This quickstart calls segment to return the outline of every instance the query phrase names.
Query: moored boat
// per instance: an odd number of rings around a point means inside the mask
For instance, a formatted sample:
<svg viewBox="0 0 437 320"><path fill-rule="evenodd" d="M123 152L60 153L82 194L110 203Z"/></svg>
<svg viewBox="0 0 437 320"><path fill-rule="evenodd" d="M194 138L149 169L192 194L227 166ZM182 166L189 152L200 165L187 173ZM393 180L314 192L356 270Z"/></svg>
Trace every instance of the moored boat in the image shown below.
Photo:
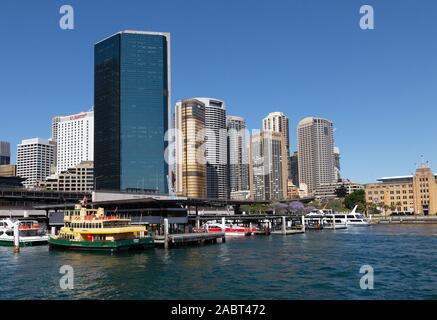
<svg viewBox="0 0 437 320"><path fill-rule="evenodd" d="M208 233L209 232L225 232L226 237L227 236L249 236L255 233L256 232L256 228L255 227L249 228L251 227L245 227L237 225L230 224L226 224L223 226L222 224L213 222L209 222L205 224Z"/></svg>
<svg viewBox="0 0 437 320"><path fill-rule="evenodd" d="M357 212L357 207L359 206L355 206L353 210L349 213L345 214L337 214L336 212L335 216L336 220L340 219L343 222L349 227L349 226L353 227L358 226L369 226L370 224L367 218L362 214Z"/></svg>
<svg viewBox="0 0 437 320"><path fill-rule="evenodd" d="M64 227L59 231L58 235L53 235L49 237L49 243L51 247L60 248L82 250L105 251L120 251L134 249L143 249L153 246L154 242L152 237L148 235L147 230L145 226L134 226L130 224L130 219L116 214L106 214L104 208L92 209L77 204L74 210L69 210L64 213Z"/></svg>
<svg viewBox="0 0 437 320"><path fill-rule="evenodd" d="M0 245L5 246L14 246L14 226L18 223L19 237L19 243L20 247L42 245L48 244L48 236L46 233L45 229L41 227L37 221L33 220L15 220L7 219L0 220Z"/></svg>

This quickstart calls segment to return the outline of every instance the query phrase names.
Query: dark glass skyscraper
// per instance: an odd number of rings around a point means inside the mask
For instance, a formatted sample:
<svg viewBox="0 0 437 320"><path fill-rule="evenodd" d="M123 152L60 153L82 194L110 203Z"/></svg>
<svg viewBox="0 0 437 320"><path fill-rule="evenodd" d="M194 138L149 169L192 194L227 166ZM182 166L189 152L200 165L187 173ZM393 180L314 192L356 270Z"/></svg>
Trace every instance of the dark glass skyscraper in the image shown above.
<svg viewBox="0 0 437 320"><path fill-rule="evenodd" d="M0 165L3 165L10 164L10 143L5 141L0 141Z"/></svg>
<svg viewBox="0 0 437 320"><path fill-rule="evenodd" d="M94 97L95 129L94 144L94 153L96 189L105 190L154 190L168 194L168 180L169 168L164 156L167 146L165 135L169 125L170 105L170 33L163 33L132 31L122 31L95 44Z"/></svg>

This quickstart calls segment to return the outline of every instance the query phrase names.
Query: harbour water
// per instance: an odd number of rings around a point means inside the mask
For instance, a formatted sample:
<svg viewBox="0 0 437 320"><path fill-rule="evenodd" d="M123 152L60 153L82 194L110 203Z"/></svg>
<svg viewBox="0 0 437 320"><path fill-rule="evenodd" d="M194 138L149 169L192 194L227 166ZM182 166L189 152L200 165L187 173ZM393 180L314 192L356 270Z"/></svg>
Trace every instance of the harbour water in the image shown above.
<svg viewBox="0 0 437 320"><path fill-rule="evenodd" d="M224 243L174 248L169 250L157 249L141 252L116 255L49 250L48 246L22 248L21 254L14 254L11 247L0 247L0 266L1 282L0 299L309 299L437 299L437 225L378 225L369 227L358 227L341 230L312 231L292 236L263 236L229 239ZM59 281L62 276L59 272L62 265L72 265L74 272L74 290L64 290L60 288ZM362 276L359 271L362 265L371 265L374 270L374 290L361 290L359 281Z"/></svg>

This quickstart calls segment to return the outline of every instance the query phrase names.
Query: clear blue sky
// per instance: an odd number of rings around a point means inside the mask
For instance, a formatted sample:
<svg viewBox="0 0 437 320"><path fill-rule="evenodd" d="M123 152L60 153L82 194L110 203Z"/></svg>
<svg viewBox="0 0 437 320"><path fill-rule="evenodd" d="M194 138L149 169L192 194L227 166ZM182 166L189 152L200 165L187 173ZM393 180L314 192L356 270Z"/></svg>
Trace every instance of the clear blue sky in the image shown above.
<svg viewBox="0 0 437 320"><path fill-rule="evenodd" d="M343 176L362 182L369 182L381 176L410 174L422 153L437 172L437 1L431 0L291 0L283 1L251 0L69 1L32 1L2 0L0 14L0 117L0 140L11 141L14 159L17 145L22 138L49 137L51 116L69 114L87 110L93 103L93 43L120 30L129 29L172 32L172 103L182 98L197 96L211 96L226 100L229 114L245 117L251 129L259 128L263 117L271 111L283 111L290 119L292 149L296 149L296 124L305 116L322 116L334 121L336 144L341 148ZM364 4L372 4L375 10L375 31L364 31L359 28L359 7ZM75 8L75 31L64 31L59 28L59 7L69 3Z"/></svg>

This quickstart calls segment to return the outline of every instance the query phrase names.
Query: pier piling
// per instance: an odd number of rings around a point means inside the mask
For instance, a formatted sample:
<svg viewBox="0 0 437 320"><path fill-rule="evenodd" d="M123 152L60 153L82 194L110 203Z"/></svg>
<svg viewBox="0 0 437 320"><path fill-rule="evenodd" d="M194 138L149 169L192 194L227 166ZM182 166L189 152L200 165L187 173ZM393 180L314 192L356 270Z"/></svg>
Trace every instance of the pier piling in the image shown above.
<svg viewBox="0 0 437 320"><path fill-rule="evenodd" d="M164 221L164 248L168 249L169 239L169 235L168 237L169 229L169 225L168 218L165 218Z"/></svg>
<svg viewBox="0 0 437 320"><path fill-rule="evenodd" d="M305 231L305 217L303 214L301 218L302 220L302 231L306 232Z"/></svg>
<svg viewBox="0 0 437 320"><path fill-rule="evenodd" d="M19 253L20 251L19 234L19 224L18 222L14 224L14 233L13 231L14 237L14 253Z"/></svg>
<svg viewBox="0 0 437 320"><path fill-rule="evenodd" d="M285 234L286 234L286 217L284 216L282 216L282 233Z"/></svg>

